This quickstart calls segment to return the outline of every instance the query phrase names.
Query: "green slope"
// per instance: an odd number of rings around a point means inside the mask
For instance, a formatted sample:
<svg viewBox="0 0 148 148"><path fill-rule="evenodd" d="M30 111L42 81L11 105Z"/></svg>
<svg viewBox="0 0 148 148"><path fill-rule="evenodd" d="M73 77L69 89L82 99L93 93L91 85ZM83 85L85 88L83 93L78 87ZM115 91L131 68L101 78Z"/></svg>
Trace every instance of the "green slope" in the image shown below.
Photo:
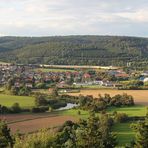
<svg viewBox="0 0 148 148"><path fill-rule="evenodd" d="M50 64L65 64L88 65L110 65L121 66L126 65L127 62L132 62L140 63L140 66L144 66L148 64L148 39L146 38L127 37L107 36L62 36L60 37L38 37L40 38L34 37L30 38L20 37L8 37L0 38L0 60L4 60L9 62L26 63L30 63L35 64L39 63Z"/></svg>

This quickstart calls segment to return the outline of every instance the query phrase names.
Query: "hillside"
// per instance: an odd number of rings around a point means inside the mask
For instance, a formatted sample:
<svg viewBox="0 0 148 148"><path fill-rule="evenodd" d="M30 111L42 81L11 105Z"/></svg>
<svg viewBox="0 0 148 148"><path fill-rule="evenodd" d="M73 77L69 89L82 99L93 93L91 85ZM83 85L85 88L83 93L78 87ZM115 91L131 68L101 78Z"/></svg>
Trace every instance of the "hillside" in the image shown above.
<svg viewBox="0 0 148 148"><path fill-rule="evenodd" d="M148 57L148 39L146 38L127 37L109 36L59 36L55 37L0 37L0 60L8 62L27 63L31 63L35 64L39 63L50 64L65 64L88 65L108 65L121 66L126 65L127 62L132 62L138 66L143 65L143 66L147 65Z"/></svg>

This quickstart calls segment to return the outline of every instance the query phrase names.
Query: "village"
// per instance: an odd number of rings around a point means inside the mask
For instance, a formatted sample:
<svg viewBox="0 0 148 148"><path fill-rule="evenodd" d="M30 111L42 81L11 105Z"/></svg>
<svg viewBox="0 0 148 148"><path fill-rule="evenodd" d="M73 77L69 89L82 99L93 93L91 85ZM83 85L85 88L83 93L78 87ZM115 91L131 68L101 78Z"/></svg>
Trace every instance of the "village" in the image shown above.
<svg viewBox="0 0 148 148"><path fill-rule="evenodd" d="M22 85L30 89L47 89L53 87L69 89L76 88L102 88L123 89L147 89L148 87L148 71L130 71L126 72L122 69L98 69L88 68L90 69L84 68L66 69L62 68L58 69L49 68L38 65L21 65L5 64L7 65L1 64L0 67L0 84L1 86L5 86L9 80L13 78L13 87L18 88L20 88ZM62 91L67 91L65 90L61 90L62 93Z"/></svg>

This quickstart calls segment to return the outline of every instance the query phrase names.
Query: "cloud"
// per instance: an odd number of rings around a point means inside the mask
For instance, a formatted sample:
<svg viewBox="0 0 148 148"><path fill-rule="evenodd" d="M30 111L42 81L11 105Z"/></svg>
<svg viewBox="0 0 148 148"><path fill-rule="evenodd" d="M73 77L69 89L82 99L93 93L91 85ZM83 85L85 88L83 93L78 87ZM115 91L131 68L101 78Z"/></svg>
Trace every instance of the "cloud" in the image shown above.
<svg viewBox="0 0 148 148"><path fill-rule="evenodd" d="M147 28L148 22L148 4L147 0L113 0L107 1L109 0L91 0L93 1L87 0L11 0L5 1L7 0L0 0L0 34L13 35L37 36L48 35L59 35L82 34L106 34L113 35L111 34L120 35L125 35L148 36ZM143 27L143 29L140 28Z"/></svg>

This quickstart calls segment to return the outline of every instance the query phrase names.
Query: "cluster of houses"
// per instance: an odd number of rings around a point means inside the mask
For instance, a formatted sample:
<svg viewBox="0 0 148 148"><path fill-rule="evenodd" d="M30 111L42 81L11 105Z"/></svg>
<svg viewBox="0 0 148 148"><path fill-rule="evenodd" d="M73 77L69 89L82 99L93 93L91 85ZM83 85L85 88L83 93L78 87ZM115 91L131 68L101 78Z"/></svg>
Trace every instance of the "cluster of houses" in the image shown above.
<svg viewBox="0 0 148 148"><path fill-rule="evenodd" d="M59 71L55 72L53 71L45 72L41 70L36 70L35 71L36 67L30 66L25 66L7 65L0 65L0 85L5 85L11 77L16 77L14 85L15 87L19 87L23 84L21 83L25 84L26 87L33 88L38 84L40 83L51 84L51 83L56 85L57 87L62 88L72 86L84 86L95 85L109 87L122 87L122 84L118 83L115 81L111 81L102 79L98 79L99 73L91 74L91 73L82 70L74 71L65 71L61 72ZM122 70L108 70L106 71L107 75L113 76L116 78L128 79L131 76ZM147 81L148 81L148 71L141 73L140 81L146 82Z"/></svg>
<svg viewBox="0 0 148 148"><path fill-rule="evenodd" d="M146 72L141 73L141 76L139 80L145 82L143 83L148 82L148 71L144 71Z"/></svg>

